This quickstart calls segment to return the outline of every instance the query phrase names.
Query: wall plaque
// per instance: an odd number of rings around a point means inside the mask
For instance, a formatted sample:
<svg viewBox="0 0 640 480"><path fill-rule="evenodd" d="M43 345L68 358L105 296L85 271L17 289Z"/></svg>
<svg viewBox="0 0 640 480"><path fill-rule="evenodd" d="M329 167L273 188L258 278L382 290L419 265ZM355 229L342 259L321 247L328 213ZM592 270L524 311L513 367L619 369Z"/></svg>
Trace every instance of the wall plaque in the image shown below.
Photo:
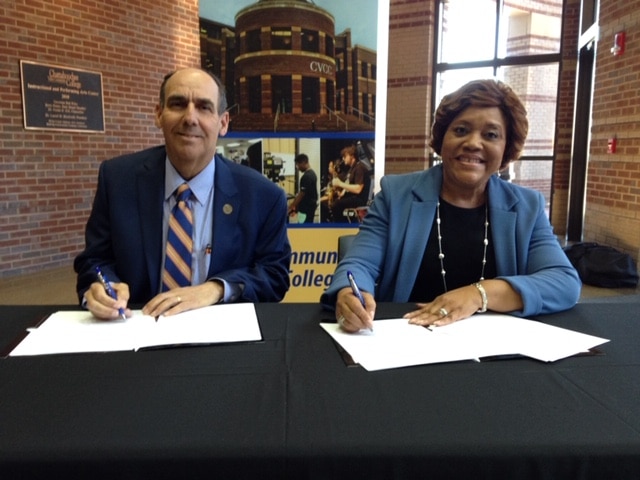
<svg viewBox="0 0 640 480"><path fill-rule="evenodd" d="M20 60L24 129L36 129L91 132L104 132L104 116L102 82L102 77L101 73L60 66L30 62Z"/></svg>

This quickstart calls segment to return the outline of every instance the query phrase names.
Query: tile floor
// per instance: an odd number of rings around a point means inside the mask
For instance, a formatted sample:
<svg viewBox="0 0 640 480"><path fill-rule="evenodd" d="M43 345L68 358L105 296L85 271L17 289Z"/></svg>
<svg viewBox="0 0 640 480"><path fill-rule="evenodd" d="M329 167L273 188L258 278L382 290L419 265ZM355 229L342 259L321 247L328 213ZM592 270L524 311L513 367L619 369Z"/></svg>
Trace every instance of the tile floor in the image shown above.
<svg viewBox="0 0 640 480"><path fill-rule="evenodd" d="M48 305L75 305L77 301L75 290L76 277L71 266L69 266L0 280L0 305L21 304ZM605 297L640 294L640 288L610 289L584 285L582 291L581 298Z"/></svg>
<svg viewBox="0 0 640 480"><path fill-rule="evenodd" d="M0 305L7 305L11 304L20 305L26 304L43 305L74 305L78 302L75 290L76 276L72 266L68 266L4 279L0 279Z"/></svg>

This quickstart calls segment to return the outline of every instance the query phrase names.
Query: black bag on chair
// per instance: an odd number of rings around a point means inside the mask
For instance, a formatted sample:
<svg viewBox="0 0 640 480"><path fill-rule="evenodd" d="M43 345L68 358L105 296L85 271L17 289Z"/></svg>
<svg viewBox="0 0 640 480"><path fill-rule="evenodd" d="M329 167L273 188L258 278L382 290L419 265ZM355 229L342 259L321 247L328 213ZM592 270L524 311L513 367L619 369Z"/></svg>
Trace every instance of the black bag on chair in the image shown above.
<svg viewBox="0 0 640 480"><path fill-rule="evenodd" d="M609 246L600 245L596 243L585 242L572 245L564 248L565 253L577 271L583 283L596 286L610 288L634 287L638 285L639 277L637 269L632 257Z"/></svg>

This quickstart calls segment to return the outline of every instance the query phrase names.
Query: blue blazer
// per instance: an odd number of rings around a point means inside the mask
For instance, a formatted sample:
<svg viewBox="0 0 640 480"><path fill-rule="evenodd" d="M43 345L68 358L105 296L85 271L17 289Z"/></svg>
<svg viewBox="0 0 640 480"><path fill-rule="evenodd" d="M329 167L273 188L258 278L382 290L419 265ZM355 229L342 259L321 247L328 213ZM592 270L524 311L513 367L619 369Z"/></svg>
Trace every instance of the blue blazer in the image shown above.
<svg viewBox="0 0 640 480"><path fill-rule="evenodd" d="M77 289L80 301L86 290L95 279L94 267L99 264L110 280L126 282L130 289L130 304L144 304L158 293L162 268L163 242L163 211L166 150L163 145L102 162L99 171L97 189L91 214L87 222L85 250L75 259L74 268L78 274ZM289 270L291 251L286 229L287 205L284 191L251 168L236 164L216 154L213 217L213 245L208 277L218 277L230 282L244 284L243 295L235 301L260 302L281 301L289 287Z"/></svg>
<svg viewBox="0 0 640 480"><path fill-rule="evenodd" d="M378 302L407 302L415 282L433 222L442 182L442 166L437 166L421 172L387 176L381 180L381 191L376 195L357 236L344 259L339 263L330 286L321 297L321 303L328 308L334 307L338 290L349 286L346 276L347 269L352 271L362 290L373 292ZM581 282L576 271L569 261L553 231L546 214L544 198L539 192L509 183L493 175L488 182L489 218L496 261L497 277L508 282L522 297L524 308L513 315L530 316L564 310L573 307L580 296Z"/></svg>

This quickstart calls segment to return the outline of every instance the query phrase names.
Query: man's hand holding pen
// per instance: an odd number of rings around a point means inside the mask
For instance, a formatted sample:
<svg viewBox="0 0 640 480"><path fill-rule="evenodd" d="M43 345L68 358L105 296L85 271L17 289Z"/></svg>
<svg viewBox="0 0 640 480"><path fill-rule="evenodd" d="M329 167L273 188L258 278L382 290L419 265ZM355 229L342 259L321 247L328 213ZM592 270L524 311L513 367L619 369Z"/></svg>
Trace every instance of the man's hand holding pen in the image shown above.
<svg viewBox="0 0 640 480"><path fill-rule="evenodd" d="M220 302L224 294L224 288L219 281L207 281L200 285L177 288L157 295L148 302L142 309L143 314L157 317L161 315L171 315ZM129 297L129 286L125 283L110 283L111 288L117 299L111 297L100 282L94 282L85 293L86 305L87 309L97 318L105 320L114 320L122 317L122 311L128 318L132 315L131 310L127 308Z"/></svg>
<svg viewBox="0 0 640 480"><path fill-rule="evenodd" d="M101 282L95 281L84 294L87 309L97 318L107 320L112 320L122 318L122 310L126 317L131 317L131 312L127 307L130 294L128 285L124 283L110 283L110 287L115 294L116 299L109 295Z"/></svg>

